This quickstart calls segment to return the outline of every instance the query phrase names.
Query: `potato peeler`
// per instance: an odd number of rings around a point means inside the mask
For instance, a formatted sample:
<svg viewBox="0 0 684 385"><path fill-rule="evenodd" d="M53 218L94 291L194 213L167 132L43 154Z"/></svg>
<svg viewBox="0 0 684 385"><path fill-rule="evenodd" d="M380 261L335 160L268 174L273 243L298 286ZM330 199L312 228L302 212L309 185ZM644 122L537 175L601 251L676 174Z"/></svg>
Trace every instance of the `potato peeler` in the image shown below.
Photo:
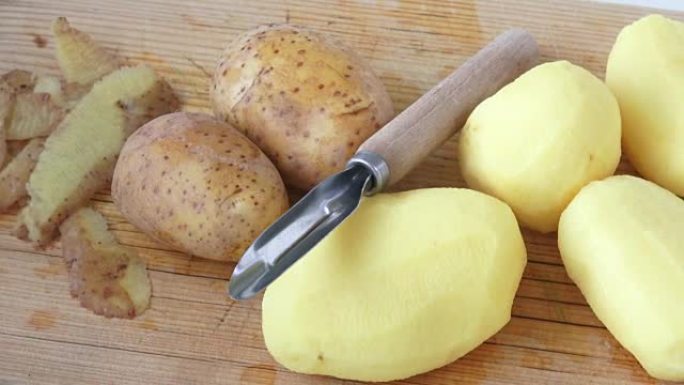
<svg viewBox="0 0 684 385"><path fill-rule="evenodd" d="M512 29L500 35L363 143L343 171L329 177L315 187L263 232L248 248L235 268L229 283L229 295L235 299L242 300L253 297L276 279L317 244L357 208L363 196L371 196L398 181L422 160L461 128L472 110L482 101L535 65L538 59L538 47L531 34L521 29Z"/></svg>

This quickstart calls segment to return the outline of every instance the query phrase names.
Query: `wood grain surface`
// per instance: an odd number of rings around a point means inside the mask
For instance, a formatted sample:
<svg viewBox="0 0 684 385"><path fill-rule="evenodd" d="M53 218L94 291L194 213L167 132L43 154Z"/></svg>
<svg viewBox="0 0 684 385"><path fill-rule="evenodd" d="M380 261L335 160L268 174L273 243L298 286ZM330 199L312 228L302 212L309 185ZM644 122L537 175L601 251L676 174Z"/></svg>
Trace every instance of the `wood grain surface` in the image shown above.
<svg viewBox="0 0 684 385"><path fill-rule="evenodd" d="M540 45L543 60L569 59L602 77L607 54L619 29L649 10L576 1L506 0L493 1L265 0L202 0L38 1L0 0L0 71L21 68L57 75L49 27L53 18L66 15L75 26L91 33L97 40L138 62L147 62L168 78L190 111L208 111L208 85L214 62L225 44L239 32L262 23L293 22L335 35L368 59L387 86L398 111L406 107L497 34L511 27L523 27L533 33ZM129 225L112 204L107 191L93 199L94 207L104 213L120 242L136 248L149 264L154 291L151 309L134 321L106 320L83 309L69 296L65 270L58 245L40 252L9 235L16 213L0 215L0 385L39 384L254 384L266 385L351 384L355 382L294 374L277 365L265 350L260 328L260 300L235 303L225 296L225 283L234 265L192 258L159 245ZM569 281L559 257L555 237L525 232L529 261L513 309L513 320L500 332L458 362L396 384L654 384L629 353L619 346L590 310L578 289ZM434 186L463 186L455 158L455 139L451 139L393 188L398 190ZM619 170L630 173L630 167L624 162ZM669 14L684 21L684 13Z"/></svg>

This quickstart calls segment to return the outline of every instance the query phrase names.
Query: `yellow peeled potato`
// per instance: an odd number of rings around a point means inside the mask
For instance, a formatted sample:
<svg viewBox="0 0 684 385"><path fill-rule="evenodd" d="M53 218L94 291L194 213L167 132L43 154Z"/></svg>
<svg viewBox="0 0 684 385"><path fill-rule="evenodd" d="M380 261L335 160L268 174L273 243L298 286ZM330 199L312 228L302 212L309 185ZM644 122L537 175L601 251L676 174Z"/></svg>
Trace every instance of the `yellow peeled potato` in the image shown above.
<svg viewBox="0 0 684 385"><path fill-rule="evenodd" d="M623 122L623 144L625 153L638 172L646 178L655 182L680 196L684 196L684 23L666 18L659 15L650 15L624 28L618 36L609 56L606 72L606 82L616 96L620 106Z"/></svg>
<svg viewBox="0 0 684 385"><path fill-rule="evenodd" d="M361 144L393 116L392 103L382 83L367 63L350 49L330 38L307 29L284 25L270 25L247 31L232 42L223 53L216 68L210 92L215 114L240 130L263 150L279 170L286 184L301 189L308 189L333 173L343 169L347 161Z"/></svg>
<svg viewBox="0 0 684 385"><path fill-rule="evenodd" d="M564 60L538 65L481 103L470 116L462 132L458 149L462 174L469 186L494 196L509 204L523 226L542 232L555 232L562 211L581 188L590 182L613 174L620 160L620 111L617 103L610 91L600 80L584 69Z"/></svg>
<svg viewBox="0 0 684 385"><path fill-rule="evenodd" d="M558 232L559 248L568 273L581 290L594 312L621 344L633 354L650 375L663 380L684 381L684 202L665 189L651 182L631 176L615 176L585 186L562 214Z"/></svg>
<svg viewBox="0 0 684 385"><path fill-rule="evenodd" d="M122 150L114 172L112 194L114 202L125 217L134 225L155 239L187 253L201 257L223 261L236 261L261 231L288 208L288 200L284 185L274 166L256 146L234 128L205 114L180 112L164 115L149 122L135 132L127 141Z"/></svg>
<svg viewBox="0 0 684 385"><path fill-rule="evenodd" d="M502 328L510 319L512 302L526 262L526 249L515 218L507 204L471 189L435 188L392 194L382 194L363 200L358 210L267 289L263 299L263 332L268 350L279 363L294 371L365 381L386 381L405 378L446 365L475 348Z"/></svg>

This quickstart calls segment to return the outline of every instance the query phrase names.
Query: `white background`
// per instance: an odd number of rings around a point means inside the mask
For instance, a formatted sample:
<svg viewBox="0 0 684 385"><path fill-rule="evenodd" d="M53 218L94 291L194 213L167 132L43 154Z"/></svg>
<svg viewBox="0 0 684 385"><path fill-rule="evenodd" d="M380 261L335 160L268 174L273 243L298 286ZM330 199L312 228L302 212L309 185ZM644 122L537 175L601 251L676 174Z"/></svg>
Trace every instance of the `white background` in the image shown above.
<svg viewBox="0 0 684 385"><path fill-rule="evenodd" d="M628 5L635 5L649 7L654 8L658 8L671 10L684 11L684 0L595 0L599 2L623 4Z"/></svg>

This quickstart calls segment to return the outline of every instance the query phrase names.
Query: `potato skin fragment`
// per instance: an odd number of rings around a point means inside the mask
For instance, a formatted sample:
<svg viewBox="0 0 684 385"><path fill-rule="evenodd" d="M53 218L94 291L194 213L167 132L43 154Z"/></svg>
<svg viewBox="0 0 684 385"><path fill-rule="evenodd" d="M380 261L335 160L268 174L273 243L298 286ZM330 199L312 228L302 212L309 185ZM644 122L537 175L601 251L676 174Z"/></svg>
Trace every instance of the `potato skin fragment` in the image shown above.
<svg viewBox="0 0 684 385"><path fill-rule="evenodd" d="M29 141L23 148L0 172L0 212L6 210L19 200L27 195L26 185L33 170L38 160L39 154L43 151L45 138L36 138Z"/></svg>
<svg viewBox="0 0 684 385"><path fill-rule="evenodd" d="M144 263L134 251L120 245L107 229L106 221L102 215L90 208L82 208L69 217L60 227L63 255L68 266L71 295L79 300L82 306L108 318L134 318L148 308L151 295L151 286Z"/></svg>
<svg viewBox="0 0 684 385"><path fill-rule="evenodd" d="M102 47L87 34L71 26L65 17L59 17L53 22L52 29L55 40L55 54L60 68L68 83L75 83L89 86L99 79L126 64L123 59Z"/></svg>
<svg viewBox="0 0 684 385"><path fill-rule="evenodd" d="M6 133L7 129L6 126L10 120L15 98L12 88L4 79L0 78L0 167L4 164L7 153Z"/></svg>
<svg viewBox="0 0 684 385"><path fill-rule="evenodd" d="M39 75L36 79L36 83L33 90L34 93L45 93L49 94L53 103L58 106L66 110L73 108L80 98L81 98L89 91L90 87L82 86L75 83L67 84L62 78L48 75Z"/></svg>
<svg viewBox="0 0 684 385"><path fill-rule="evenodd" d="M64 110L54 103L50 94L46 93L21 93L16 96L10 122L6 128L6 136L7 140L24 140L39 137L45 137L50 134L64 117Z"/></svg>
<svg viewBox="0 0 684 385"><path fill-rule="evenodd" d="M26 92L30 92L33 90L36 80L34 74L28 71L16 69L3 74L0 78L8 86L11 93L16 94ZM0 86L0 88L4 88L4 86Z"/></svg>
<svg viewBox="0 0 684 385"><path fill-rule="evenodd" d="M29 140L20 140L16 141L7 141L7 153L4 164L0 166L0 170L5 166L16 156L21 152L24 147L28 144Z"/></svg>

